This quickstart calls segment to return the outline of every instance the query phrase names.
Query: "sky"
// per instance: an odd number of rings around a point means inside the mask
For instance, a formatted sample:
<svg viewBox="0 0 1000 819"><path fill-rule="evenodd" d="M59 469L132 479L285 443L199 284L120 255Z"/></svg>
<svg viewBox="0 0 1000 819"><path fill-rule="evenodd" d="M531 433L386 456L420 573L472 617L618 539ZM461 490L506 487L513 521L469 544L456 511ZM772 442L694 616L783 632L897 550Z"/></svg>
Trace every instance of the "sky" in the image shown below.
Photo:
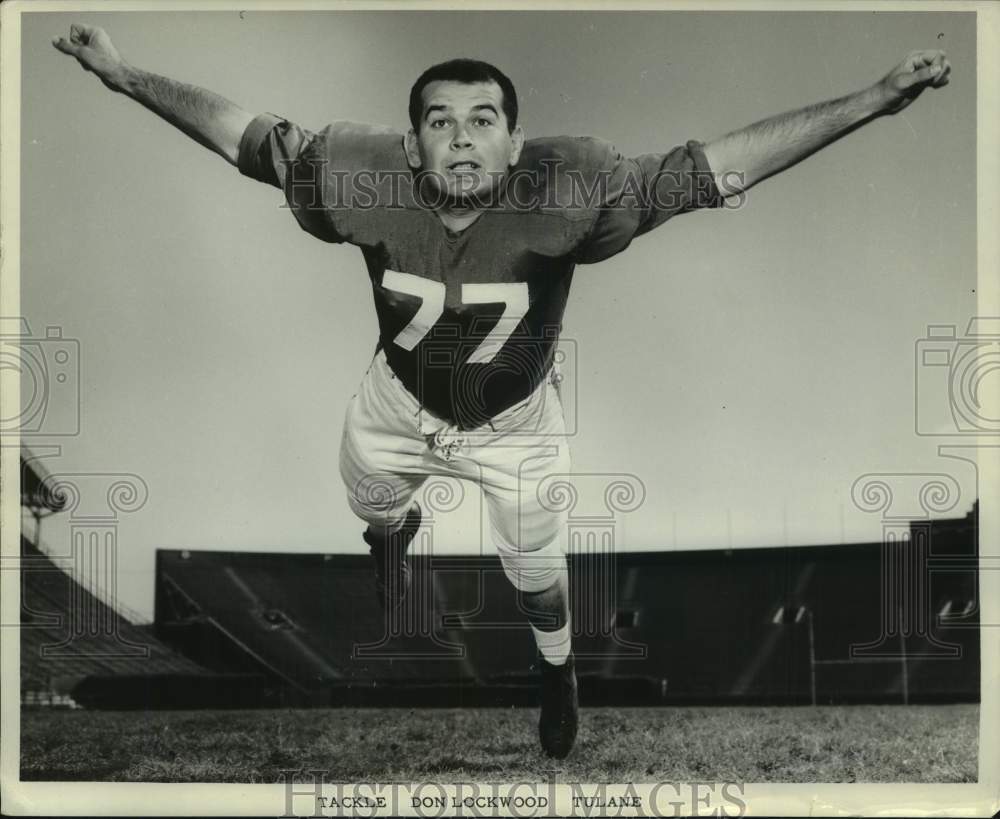
<svg viewBox="0 0 1000 819"><path fill-rule="evenodd" d="M25 438L52 473L137 474L149 491L144 505L118 520L118 596L129 608L151 615L154 552L161 548L361 553L361 526L348 509L336 462L344 411L368 364L378 332L361 252L317 241L300 230L276 190L254 182L123 96L113 94L49 44L74 22L102 25L129 63L219 93L252 112L272 111L314 129L339 118L404 127L411 81L428 65L455 56L474 56L500 65L519 89L522 124L530 136L593 135L612 141L624 154L664 151L689 139L707 140L776 113L862 89L876 81L914 48L945 48L953 67L951 85L921 97L901 115L879 119L749 192L741 209L684 215L636 241L623 255L577 270L564 323L572 457L590 513L603 485L624 474L642 490L639 508L617 515L616 547L624 550L719 548L880 540L882 518L852 500L852 486L862 475L947 475L959 490L948 516L965 515L977 490L972 465L940 456L934 434L952 427L940 372L923 366L917 350L930 325L954 325L959 338L976 310L975 17L963 13L508 12L234 12L26 14L22 17L21 206L21 312L38 338L51 326L79 345L79 380L50 392L47 423L79 434ZM434 523L435 551L493 553L478 491L466 486L463 500ZM42 524L48 550L66 552L73 520L58 514ZM896 513L921 511L901 493Z"/></svg>

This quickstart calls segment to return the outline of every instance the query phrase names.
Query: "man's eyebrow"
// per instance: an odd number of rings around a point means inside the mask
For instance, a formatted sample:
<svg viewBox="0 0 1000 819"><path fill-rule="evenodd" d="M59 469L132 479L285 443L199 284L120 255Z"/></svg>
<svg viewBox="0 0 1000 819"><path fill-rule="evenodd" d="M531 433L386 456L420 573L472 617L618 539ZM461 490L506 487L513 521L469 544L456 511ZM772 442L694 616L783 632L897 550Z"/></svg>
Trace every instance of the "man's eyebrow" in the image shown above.
<svg viewBox="0 0 1000 819"><path fill-rule="evenodd" d="M428 106L424 114L425 119L435 112L449 112L451 107L444 104L434 104ZM494 115L499 116L497 109L492 103L484 103L478 105L472 106L471 111L480 111L484 110L492 112Z"/></svg>

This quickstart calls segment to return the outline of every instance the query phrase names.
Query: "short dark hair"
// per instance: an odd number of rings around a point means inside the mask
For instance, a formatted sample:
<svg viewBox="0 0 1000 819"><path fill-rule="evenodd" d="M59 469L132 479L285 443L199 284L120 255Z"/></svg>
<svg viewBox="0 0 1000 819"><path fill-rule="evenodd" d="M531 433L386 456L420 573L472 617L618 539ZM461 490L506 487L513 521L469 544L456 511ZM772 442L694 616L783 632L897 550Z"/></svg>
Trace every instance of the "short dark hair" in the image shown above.
<svg viewBox="0 0 1000 819"><path fill-rule="evenodd" d="M423 109L423 89L431 83L438 81L447 81L468 84L496 82L502 92L502 106L510 132L517 126L518 104L516 92L510 79L496 67L486 62L465 58L458 58L432 66L423 72L411 88L409 103L409 115L413 130L419 132Z"/></svg>

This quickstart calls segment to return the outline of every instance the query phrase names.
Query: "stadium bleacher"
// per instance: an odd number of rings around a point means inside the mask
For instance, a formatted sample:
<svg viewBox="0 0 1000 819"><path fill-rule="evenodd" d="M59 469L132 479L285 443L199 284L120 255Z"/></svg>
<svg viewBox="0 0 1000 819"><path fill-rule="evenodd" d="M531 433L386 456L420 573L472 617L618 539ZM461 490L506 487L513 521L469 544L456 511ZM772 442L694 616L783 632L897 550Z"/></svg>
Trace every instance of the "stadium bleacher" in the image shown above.
<svg viewBox="0 0 1000 819"><path fill-rule="evenodd" d="M496 556L434 556L427 537L413 544L413 589L401 609L387 618L373 594L371 562L365 555L218 552L201 550L161 550L157 552L155 619L150 627L136 625L119 609L83 587L26 537L21 538L21 693L24 706L137 708L302 705L501 705L531 703L536 695L535 647L523 613ZM979 701L978 504L964 518L920 523L903 542L701 551L603 553L584 539L570 545L574 638L583 701L628 704ZM22 505L37 521L62 509L61 500L48 491L43 472L22 457ZM918 570L891 578L892 567L907 563Z"/></svg>
<svg viewBox="0 0 1000 819"><path fill-rule="evenodd" d="M22 536L21 543L22 570L20 643L22 704L26 706L65 706L111 704L123 707L150 702L139 694L129 694L128 687L146 689L160 681L171 681L177 695L164 697L163 705L184 704L210 697L211 690L222 686L218 674L167 647L147 630L134 625L85 589ZM256 687L262 681L256 677L252 681ZM192 700L193 691L202 692ZM238 683L230 678L226 684Z"/></svg>
<svg viewBox="0 0 1000 819"><path fill-rule="evenodd" d="M975 510L966 519L936 522L933 559L944 567L950 559L960 570L928 571L927 595L936 614L951 600L966 615L887 635L883 608L885 547L881 543L662 553L570 554L576 648L583 699L593 702L792 702L967 701L979 698ZM218 661L217 670L255 671L322 704L511 703L530 700L535 686L535 646L497 558L413 554L413 590L399 614L387 622L373 595L371 569L367 556L160 550L157 559L156 634L166 642L202 663ZM867 656L855 656L868 644Z"/></svg>
<svg viewBox="0 0 1000 819"><path fill-rule="evenodd" d="M85 587L64 568L78 557L100 566L96 552L76 554L71 561L66 554L52 557L39 547L40 526L43 519L67 510L67 495L56 489L41 459L22 445L20 456L20 487L22 514L20 545L20 689L23 708L98 706L120 708L232 706L278 701L262 675L220 672L207 668L169 648L154 636L151 629L139 625L119 602L107 598L107 588L96 593ZM25 512L34 521L34 527L25 527ZM90 542L91 550L100 548L96 541Z"/></svg>

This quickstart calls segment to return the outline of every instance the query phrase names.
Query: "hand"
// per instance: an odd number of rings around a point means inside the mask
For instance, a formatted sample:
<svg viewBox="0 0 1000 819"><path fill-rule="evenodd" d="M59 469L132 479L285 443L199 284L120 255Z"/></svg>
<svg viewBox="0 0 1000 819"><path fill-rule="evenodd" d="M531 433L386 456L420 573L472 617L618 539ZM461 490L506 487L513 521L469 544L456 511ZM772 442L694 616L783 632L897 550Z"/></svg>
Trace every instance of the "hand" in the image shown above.
<svg viewBox="0 0 1000 819"><path fill-rule="evenodd" d="M936 50L913 51L876 86L880 95L884 113L894 114L904 109L923 92L924 88L940 88L948 84L951 68L944 51Z"/></svg>
<svg viewBox="0 0 1000 819"><path fill-rule="evenodd" d="M121 76L127 65L115 47L107 33L101 27L72 24L69 39L62 37L53 38L52 43L55 48L64 53L75 57L83 68L96 74L111 90L119 90Z"/></svg>

